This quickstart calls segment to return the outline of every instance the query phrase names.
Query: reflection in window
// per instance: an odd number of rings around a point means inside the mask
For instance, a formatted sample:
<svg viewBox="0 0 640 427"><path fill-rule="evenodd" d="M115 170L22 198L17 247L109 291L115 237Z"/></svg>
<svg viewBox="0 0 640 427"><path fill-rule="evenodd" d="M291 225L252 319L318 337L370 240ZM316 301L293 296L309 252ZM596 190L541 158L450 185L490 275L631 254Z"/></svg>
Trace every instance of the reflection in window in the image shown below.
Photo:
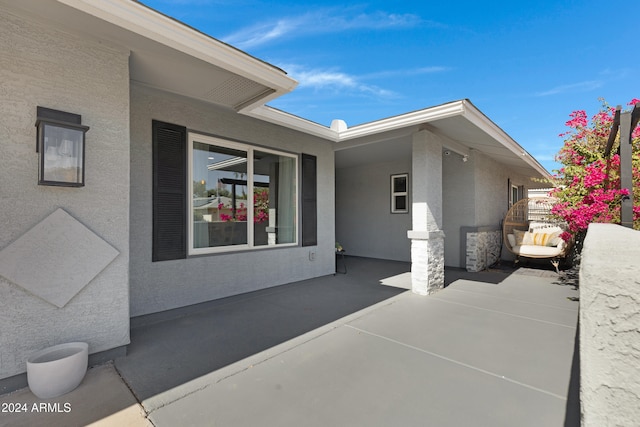
<svg viewBox="0 0 640 427"><path fill-rule="evenodd" d="M254 245L272 245L286 243L295 243L296 239L296 196L296 163L295 158L266 152L254 151Z"/></svg>
<svg viewBox="0 0 640 427"><path fill-rule="evenodd" d="M265 150L255 150L251 147L205 136L193 136L192 141L191 171L192 193L192 221L190 235L192 253L208 253L212 249L232 246L253 247L283 244L295 244L297 240L297 157Z"/></svg>
<svg viewBox="0 0 640 427"><path fill-rule="evenodd" d="M45 151L44 162L42 166L42 181L70 183L75 183L82 182L83 172L82 168L83 164L83 145L82 140L84 131L80 130L67 128L45 124L44 151Z"/></svg>

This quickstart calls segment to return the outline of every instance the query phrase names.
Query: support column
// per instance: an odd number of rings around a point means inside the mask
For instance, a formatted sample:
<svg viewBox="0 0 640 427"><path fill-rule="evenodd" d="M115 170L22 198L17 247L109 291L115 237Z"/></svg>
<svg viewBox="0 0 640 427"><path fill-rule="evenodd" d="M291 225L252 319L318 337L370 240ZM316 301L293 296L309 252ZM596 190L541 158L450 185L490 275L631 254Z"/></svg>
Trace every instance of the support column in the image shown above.
<svg viewBox="0 0 640 427"><path fill-rule="evenodd" d="M632 147L631 138L632 130L632 111L620 113L620 167L621 189L627 189L630 196L623 196L621 204L621 225L629 228L633 228L633 206L634 202L633 197L632 156Z"/></svg>
<svg viewBox="0 0 640 427"><path fill-rule="evenodd" d="M412 230L408 231L408 237L411 241L412 281L412 292L422 295L427 295L435 292L444 287L444 233L442 229L442 144L439 138L426 130L422 130L413 134L412 147Z"/></svg>

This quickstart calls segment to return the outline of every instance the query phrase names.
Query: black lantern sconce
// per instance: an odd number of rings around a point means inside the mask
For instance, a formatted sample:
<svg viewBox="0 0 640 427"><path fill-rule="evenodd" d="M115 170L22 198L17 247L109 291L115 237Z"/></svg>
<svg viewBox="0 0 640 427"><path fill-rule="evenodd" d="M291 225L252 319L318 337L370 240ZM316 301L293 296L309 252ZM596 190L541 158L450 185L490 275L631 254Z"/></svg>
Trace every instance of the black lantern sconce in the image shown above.
<svg viewBox="0 0 640 427"><path fill-rule="evenodd" d="M37 145L36 150L39 154L39 174L38 185L79 187L84 186L85 135L90 127L81 125L81 115L50 109L37 106Z"/></svg>

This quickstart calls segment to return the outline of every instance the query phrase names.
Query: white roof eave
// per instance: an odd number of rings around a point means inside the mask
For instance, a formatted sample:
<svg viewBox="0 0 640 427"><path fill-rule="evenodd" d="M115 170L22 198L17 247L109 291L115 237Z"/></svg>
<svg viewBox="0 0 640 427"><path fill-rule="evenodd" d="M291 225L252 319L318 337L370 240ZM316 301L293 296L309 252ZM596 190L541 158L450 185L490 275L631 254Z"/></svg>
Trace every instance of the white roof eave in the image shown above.
<svg viewBox="0 0 640 427"><path fill-rule="evenodd" d="M297 81L288 76L285 72L267 63L257 59L235 48L196 30L176 20L162 14L136 1L126 0L56 0L61 3L122 28L239 75L271 88L275 91L267 100L292 91L297 85Z"/></svg>
<svg viewBox="0 0 640 427"><path fill-rule="evenodd" d="M469 101L465 100L465 107L463 116L477 127L500 143L510 151L519 157L532 168L538 172L542 176L548 179L552 179L551 174L532 156L520 145Z"/></svg>
<svg viewBox="0 0 640 427"><path fill-rule="evenodd" d="M330 128L283 111L264 105L253 108L247 109L240 111L242 114L298 131L334 142L338 142L340 137L339 133Z"/></svg>
<svg viewBox="0 0 640 427"><path fill-rule="evenodd" d="M462 100L453 102L388 118L352 127L340 132L339 137L340 142L363 137L397 129L418 125L445 118L460 115L464 112L464 104Z"/></svg>
<svg viewBox="0 0 640 427"><path fill-rule="evenodd" d="M290 77L282 70L211 37L136 1L128 0L56 0L60 3L74 8L116 26L246 78L270 88L268 92L247 101L236 109L240 113L312 135L334 142L343 142L457 116L464 117L513 153L521 157L523 161L543 176L550 177L550 173L517 143L470 102L466 100L455 101L437 106L356 126L339 131L264 105L269 101L292 91L297 85L297 81Z"/></svg>

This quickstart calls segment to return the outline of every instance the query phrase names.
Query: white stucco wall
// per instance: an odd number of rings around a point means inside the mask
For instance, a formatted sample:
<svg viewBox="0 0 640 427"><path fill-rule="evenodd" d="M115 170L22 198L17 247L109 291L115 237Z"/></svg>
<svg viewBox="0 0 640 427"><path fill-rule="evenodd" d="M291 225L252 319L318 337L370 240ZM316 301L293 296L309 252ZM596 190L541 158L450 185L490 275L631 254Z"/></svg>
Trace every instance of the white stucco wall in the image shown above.
<svg viewBox="0 0 640 427"><path fill-rule="evenodd" d="M132 127L131 166L131 310L132 316L152 313L323 275L331 274L335 271L334 170L334 159L331 143L291 130L240 115L234 112L196 101L134 85L131 92ZM318 245L314 247L290 247L191 257L185 260L152 262L152 119L185 126L190 130L295 153L304 153L318 156ZM309 251L316 252L315 260L310 260Z"/></svg>
<svg viewBox="0 0 640 427"><path fill-rule="evenodd" d="M640 418L640 302L640 232L610 224L590 224L584 244L580 272L580 358L582 425L588 427L637 425Z"/></svg>
<svg viewBox="0 0 640 427"><path fill-rule="evenodd" d="M25 291L20 287L0 276L0 379L24 372L26 358L37 350L64 342L79 340L88 342L91 353L129 344L128 270L129 266L129 96L128 51L85 37L77 37L67 32L18 16L0 4L0 145L3 154L0 158L0 249L6 247L58 208L62 208L120 252L118 256L64 307L59 308ZM36 152L36 111L37 105L82 115L82 123L91 127L86 137L86 186L81 188L37 186L38 156Z"/></svg>
<svg viewBox="0 0 640 427"><path fill-rule="evenodd" d="M475 214L475 227L490 227L499 230L500 222L504 218L509 208L509 182L513 185L524 186L526 198L526 189L541 185L528 176L524 176L501 164L486 155L476 152L473 157L475 157L475 197L476 203ZM514 257L504 248L501 257L509 259Z"/></svg>
<svg viewBox="0 0 640 427"><path fill-rule="evenodd" d="M370 164L336 170L336 240L341 243L349 255L409 262L411 258L410 243L406 232L411 229L411 212L391 214L390 187L391 174L409 173L409 182L412 186L411 165L411 158L389 162Z"/></svg>
<svg viewBox="0 0 640 427"><path fill-rule="evenodd" d="M475 194L476 183L475 178L476 156L470 155L467 162L462 162L462 156L451 152L443 157L443 230L445 234L444 250L445 256L445 266L464 268L466 261L461 255L461 227L468 227L476 225L475 213L476 209Z"/></svg>
<svg viewBox="0 0 640 427"><path fill-rule="evenodd" d="M475 193L476 204L475 215L476 226L485 226L493 225L498 226L500 220L503 219L508 209L508 196L509 192L508 185L509 178L513 185L525 185L525 179L518 176L503 165L483 154L479 153L475 153L475 180L476 182Z"/></svg>

